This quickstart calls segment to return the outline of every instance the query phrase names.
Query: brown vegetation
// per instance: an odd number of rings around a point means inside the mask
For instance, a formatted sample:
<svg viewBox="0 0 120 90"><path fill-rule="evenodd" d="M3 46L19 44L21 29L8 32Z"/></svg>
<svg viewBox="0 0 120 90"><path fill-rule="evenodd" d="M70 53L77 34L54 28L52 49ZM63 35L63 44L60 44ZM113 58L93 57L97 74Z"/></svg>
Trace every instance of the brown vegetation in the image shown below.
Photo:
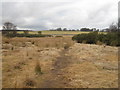
<svg viewBox="0 0 120 90"><path fill-rule="evenodd" d="M107 46L106 47L98 45L78 44L72 41L70 37L55 37L33 38L7 38L3 37L2 50L2 54L3 72L3 88L52 88L50 87L59 88L67 87L78 88L103 88L101 87L107 88L111 88L118 87L118 65L117 67L118 59L117 61L118 53L118 49L117 47L113 47Z"/></svg>

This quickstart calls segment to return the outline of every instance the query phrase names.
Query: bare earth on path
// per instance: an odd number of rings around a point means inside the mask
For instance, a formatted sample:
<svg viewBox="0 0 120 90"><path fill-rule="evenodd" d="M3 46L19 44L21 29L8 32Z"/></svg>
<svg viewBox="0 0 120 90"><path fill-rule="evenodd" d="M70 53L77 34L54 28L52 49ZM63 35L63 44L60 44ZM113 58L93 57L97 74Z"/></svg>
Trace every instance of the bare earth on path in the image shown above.
<svg viewBox="0 0 120 90"><path fill-rule="evenodd" d="M53 65L53 68L50 73L51 73L51 76L48 76L41 86L44 88L55 88L53 87L60 88L71 87L71 85L69 85L68 81L69 83L69 79L68 79L64 76L65 72L63 71L62 70L67 67L71 64L71 60L70 62L71 58L71 56L67 56L66 53L69 51L67 50L62 50L64 51L60 52L60 57L57 57L57 58Z"/></svg>

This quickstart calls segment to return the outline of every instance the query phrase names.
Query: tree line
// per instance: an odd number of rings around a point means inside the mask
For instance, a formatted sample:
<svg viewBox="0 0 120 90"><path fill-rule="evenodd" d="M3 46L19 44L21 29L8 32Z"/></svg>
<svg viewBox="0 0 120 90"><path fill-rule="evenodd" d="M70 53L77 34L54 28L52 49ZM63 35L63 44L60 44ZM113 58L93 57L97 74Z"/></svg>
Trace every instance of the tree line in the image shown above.
<svg viewBox="0 0 120 90"><path fill-rule="evenodd" d="M3 36L10 37L51 37L51 35L42 35L42 32L40 31L38 31L38 34L31 34L30 35L29 30L17 30L16 25L12 24L14 23L9 22L5 22L3 26L2 33ZM24 33L18 33L18 31L21 32L21 31Z"/></svg>
<svg viewBox="0 0 120 90"><path fill-rule="evenodd" d="M94 29L86 28L76 29L72 29L62 28L64 29L60 28L55 28L57 29L50 29L50 31L88 31L86 32L95 31L99 31L99 29L93 28Z"/></svg>

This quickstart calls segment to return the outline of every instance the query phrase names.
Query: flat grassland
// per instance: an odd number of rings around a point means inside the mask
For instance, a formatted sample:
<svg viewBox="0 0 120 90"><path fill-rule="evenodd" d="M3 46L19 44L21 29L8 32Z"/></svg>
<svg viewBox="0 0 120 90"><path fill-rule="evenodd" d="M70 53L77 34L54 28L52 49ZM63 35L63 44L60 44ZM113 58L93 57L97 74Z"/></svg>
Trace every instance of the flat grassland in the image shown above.
<svg viewBox="0 0 120 90"><path fill-rule="evenodd" d="M86 33L90 33L88 32L75 31L42 31L42 34L79 34Z"/></svg>
<svg viewBox="0 0 120 90"><path fill-rule="evenodd" d="M47 35L45 34L49 35L47 34L54 35L71 35L82 34L86 34L91 32L79 31L51 31L47 30L49 31L42 31L41 30L42 34ZM30 34L38 34L38 31L29 31ZM104 33L105 35L105 32L98 32L100 33ZM18 33L22 33L24 32L20 32Z"/></svg>
<svg viewBox="0 0 120 90"><path fill-rule="evenodd" d="M21 38L15 37L17 38L7 38L3 37L2 42L3 40L2 47L2 59L3 57L2 64L3 68L2 69L3 77L2 82L3 88L117 88L118 86L118 49L119 48L115 47L100 45L80 44L75 42L71 40L71 37L52 37L30 38L24 38L26 37Z"/></svg>
<svg viewBox="0 0 120 90"><path fill-rule="evenodd" d="M74 31L52 31L46 30L48 31L41 31L43 35L44 34L74 34L72 35L77 34L88 33L90 32L86 32ZM38 31L29 31L30 34L38 34ZM24 32L19 32L19 31L17 32L22 33Z"/></svg>

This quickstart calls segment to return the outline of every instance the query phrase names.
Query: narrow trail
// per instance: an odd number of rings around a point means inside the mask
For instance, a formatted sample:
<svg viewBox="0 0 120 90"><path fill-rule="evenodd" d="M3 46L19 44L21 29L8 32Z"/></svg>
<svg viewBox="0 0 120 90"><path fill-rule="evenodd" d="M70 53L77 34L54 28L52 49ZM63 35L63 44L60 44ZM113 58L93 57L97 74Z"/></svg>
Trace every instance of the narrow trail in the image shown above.
<svg viewBox="0 0 120 90"><path fill-rule="evenodd" d="M71 56L68 56L66 55L68 51L67 49L65 50L63 50L60 54L60 58L59 56L55 62L54 61L53 67L54 69L50 71L50 77L46 78L46 79L42 85L42 88L60 88L71 87L68 82L70 81L65 77L64 73L65 74L64 70L63 72L64 68L66 68L69 64L70 66L71 61L70 63L71 59Z"/></svg>

